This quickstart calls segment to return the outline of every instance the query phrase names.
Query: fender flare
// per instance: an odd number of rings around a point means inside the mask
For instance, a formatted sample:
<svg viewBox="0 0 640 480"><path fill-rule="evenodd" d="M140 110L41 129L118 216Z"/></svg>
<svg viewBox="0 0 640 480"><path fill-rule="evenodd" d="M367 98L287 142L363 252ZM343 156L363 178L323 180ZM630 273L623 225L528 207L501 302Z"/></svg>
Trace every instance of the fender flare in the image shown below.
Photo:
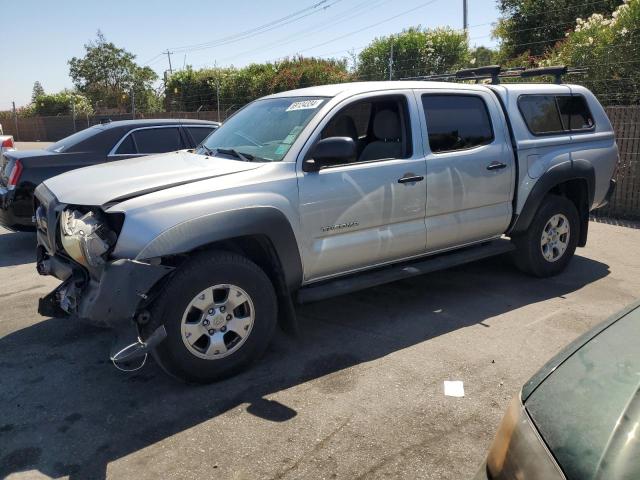
<svg viewBox="0 0 640 480"><path fill-rule="evenodd" d="M586 237L585 218L588 227L588 222L589 212L593 204L595 192L595 172L593 166L588 161L578 159L558 164L551 167L540 177L531 190L520 213L507 233L511 235L515 235L523 233L529 228L545 196L556 186L571 180L585 180L587 184L587 203L584 209L579 208L579 212L581 221L581 239L580 244L586 241Z"/></svg>
<svg viewBox="0 0 640 480"><path fill-rule="evenodd" d="M258 206L214 213L188 220L166 230L157 236L144 247L137 256L138 260L170 255L182 254L218 241L231 240L238 237L257 236L264 236L270 240L280 263L286 284L290 291L296 291L302 283L302 264L297 240L290 223L284 214L276 208L272 207Z"/></svg>

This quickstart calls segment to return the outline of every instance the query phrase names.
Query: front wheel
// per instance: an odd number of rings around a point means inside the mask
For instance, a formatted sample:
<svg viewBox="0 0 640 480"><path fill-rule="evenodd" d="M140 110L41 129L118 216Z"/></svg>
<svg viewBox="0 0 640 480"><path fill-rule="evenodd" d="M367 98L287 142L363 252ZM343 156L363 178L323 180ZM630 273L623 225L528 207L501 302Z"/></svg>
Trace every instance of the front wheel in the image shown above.
<svg viewBox="0 0 640 480"><path fill-rule="evenodd" d="M527 231L523 234L512 238L517 248L514 254L515 264L524 272L540 277L546 277L556 275L565 269L573 256L578 242L580 225L578 212L573 202L565 197L554 195L547 195Z"/></svg>
<svg viewBox="0 0 640 480"><path fill-rule="evenodd" d="M165 285L151 311L151 322L143 329L148 334L161 325L165 326L167 337L154 351L154 357L163 369L171 375L185 381L206 383L222 379L238 372L263 354L273 334L276 323L277 305L274 289L268 277L259 267L243 256L224 252L202 252L186 262Z"/></svg>

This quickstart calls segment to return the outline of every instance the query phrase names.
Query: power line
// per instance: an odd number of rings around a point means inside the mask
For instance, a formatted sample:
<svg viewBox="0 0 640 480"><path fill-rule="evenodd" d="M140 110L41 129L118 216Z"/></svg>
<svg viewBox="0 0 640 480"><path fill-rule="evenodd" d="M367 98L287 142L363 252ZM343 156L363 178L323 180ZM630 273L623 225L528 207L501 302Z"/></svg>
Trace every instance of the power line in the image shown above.
<svg viewBox="0 0 640 480"><path fill-rule="evenodd" d="M311 15L324 11L342 0L321 0L313 5L278 19L248 30L215 40L203 43L171 48L176 52L187 52L203 50L225 45L250 38L289 24Z"/></svg>
<svg viewBox="0 0 640 480"><path fill-rule="evenodd" d="M221 59L223 61L262 51L289 44L298 41L300 37L309 37L309 35L322 31L348 21L355 17L363 16L361 8L366 6L370 11L375 8L379 8L382 5L389 2L391 0L366 0L341 13L330 18L310 29L305 29L289 35L275 42L260 47L260 50L252 49L241 52L232 56ZM353 12L355 13L348 15Z"/></svg>
<svg viewBox="0 0 640 480"><path fill-rule="evenodd" d="M439 1L440 0L429 0L429 1L395 15L387 18L383 20L354 31L315 45L296 52L300 53L320 47L348 37L383 24L407 14L410 13Z"/></svg>

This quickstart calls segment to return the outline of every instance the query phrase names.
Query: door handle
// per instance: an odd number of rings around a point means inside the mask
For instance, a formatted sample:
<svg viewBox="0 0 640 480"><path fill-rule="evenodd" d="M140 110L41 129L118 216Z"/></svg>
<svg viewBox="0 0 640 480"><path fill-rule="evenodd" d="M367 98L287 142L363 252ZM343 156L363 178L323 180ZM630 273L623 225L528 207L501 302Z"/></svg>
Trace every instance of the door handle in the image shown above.
<svg viewBox="0 0 640 480"><path fill-rule="evenodd" d="M411 174L408 174L398 179L398 183L411 183L418 182L424 180L424 176L415 175Z"/></svg>
<svg viewBox="0 0 640 480"><path fill-rule="evenodd" d="M506 168L507 166L506 164L498 161L493 161L485 168L488 170L497 170Z"/></svg>

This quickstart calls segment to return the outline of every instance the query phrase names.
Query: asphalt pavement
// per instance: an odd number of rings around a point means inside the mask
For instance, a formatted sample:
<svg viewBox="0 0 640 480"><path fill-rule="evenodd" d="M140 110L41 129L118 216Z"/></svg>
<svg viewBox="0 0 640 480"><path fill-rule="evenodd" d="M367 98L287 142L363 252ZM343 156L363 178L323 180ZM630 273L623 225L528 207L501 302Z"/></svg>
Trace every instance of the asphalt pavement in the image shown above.
<svg viewBox="0 0 640 480"><path fill-rule="evenodd" d="M508 402L528 378L565 344L640 296L640 229L592 222L588 247L580 249L567 271L553 279L535 279L517 272L504 256L300 307L301 336L295 339L279 333L264 358L254 368L234 378L209 386L187 386L166 377L152 361L137 373L122 373L109 364L110 332L62 319L43 318L36 313L37 300L58 284L53 278L37 276L34 264L34 235L0 231L0 478L145 479L169 478L258 479L470 479L483 459ZM464 398L444 397L444 380L463 380Z"/></svg>

